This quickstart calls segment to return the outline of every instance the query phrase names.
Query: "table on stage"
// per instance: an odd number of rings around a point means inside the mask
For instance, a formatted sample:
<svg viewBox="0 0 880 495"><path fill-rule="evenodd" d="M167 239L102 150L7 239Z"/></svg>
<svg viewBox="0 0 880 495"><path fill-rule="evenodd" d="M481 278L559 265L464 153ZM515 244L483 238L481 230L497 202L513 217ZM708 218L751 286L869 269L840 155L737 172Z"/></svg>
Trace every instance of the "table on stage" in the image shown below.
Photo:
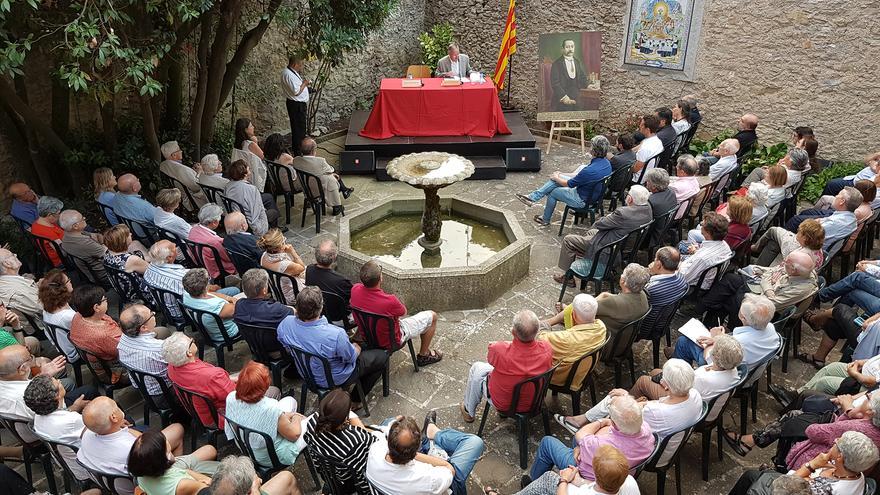
<svg viewBox="0 0 880 495"><path fill-rule="evenodd" d="M379 92L369 118L359 134L369 139L385 139L395 136L469 136L492 137L496 134L510 134L497 94L497 90L491 81L474 84L466 82L459 86L441 86L442 78L422 78L423 87L403 88L400 78L388 78L382 80Z"/></svg>

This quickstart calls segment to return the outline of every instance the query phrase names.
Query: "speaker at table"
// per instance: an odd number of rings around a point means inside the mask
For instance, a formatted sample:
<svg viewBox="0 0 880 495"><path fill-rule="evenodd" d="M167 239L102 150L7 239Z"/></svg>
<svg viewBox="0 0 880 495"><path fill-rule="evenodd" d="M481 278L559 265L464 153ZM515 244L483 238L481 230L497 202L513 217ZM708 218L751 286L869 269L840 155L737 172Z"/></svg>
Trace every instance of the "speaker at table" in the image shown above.
<svg viewBox="0 0 880 495"><path fill-rule="evenodd" d="M342 151L340 155L340 172L344 174L372 174L375 170L375 155L374 151Z"/></svg>
<svg viewBox="0 0 880 495"><path fill-rule="evenodd" d="M541 150L535 146L531 148L507 148L506 153L506 166L508 171L541 171Z"/></svg>

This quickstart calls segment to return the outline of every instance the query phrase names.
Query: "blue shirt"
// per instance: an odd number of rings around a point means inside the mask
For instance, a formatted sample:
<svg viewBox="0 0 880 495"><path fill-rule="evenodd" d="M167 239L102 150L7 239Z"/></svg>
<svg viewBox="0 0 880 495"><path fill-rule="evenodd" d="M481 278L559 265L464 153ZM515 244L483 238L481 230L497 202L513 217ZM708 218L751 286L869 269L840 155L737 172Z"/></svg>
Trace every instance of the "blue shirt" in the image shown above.
<svg viewBox="0 0 880 495"><path fill-rule="evenodd" d="M184 305L197 309L211 313L219 317L221 311L226 303L226 301L218 297L212 296L206 299L192 297L186 291L183 295L183 301ZM207 315L202 315L202 322L209 336L214 342L219 343L224 341L224 337L217 325L216 319ZM227 334L231 339L238 335L239 331L237 325L232 318L221 319Z"/></svg>
<svg viewBox="0 0 880 495"><path fill-rule="evenodd" d="M10 211L11 215L25 221L29 224L32 224L38 218L37 209L37 205L34 203L27 203L16 200L13 200L12 206Z"/></svg>
<svg viewBox="0 0 880 495"><path fill-rule="evenodd" d="M111 211L107 211L107 219L109 223L113 226L117 225L119 221L112 210L116 193L108 191L102 191L98 196L97 201L103 205L109 207Z"/></svg>
<svg viewBox="0 0 880 495"><path fill-rule="evenodd" d="M143 223L150 226L154 225L153 220L156 207L145 200L139 195L130 195L117 193L113 200L112 207L115 213L123 217ZM135 226L135 236L143 236L146 234L137 226Z"/></svg>
<svg viewBox="0 0 880 495"><path fill-rule="evenodd" d="M578 194L588 206L589 205L600 199L604 193L604 188L603 179L611 174L612 170L610 162L607 158L601 157L594 157L588 166L583 168L577 175L568 180L567 186L571 188L576 188Z"/></svg>
<svg viewBox="0 0 880 495"><path fill-rule="evenodd" d="M823 249L827 250L833 242L842 238L850 236L857 229L857 221L854 213L847 211L835 211L831 216L825 217L818 220L825 232L825 239Z"/></svg>
<svg viewBox="0 0 880 495"><path fill-rule="evenodd" d="M324 315L314 321L304 322L296 316L287 316L278 326L278 339L284 346L294 346L307 352L326 358L329 362L333 381L337 386L347 381L354 369L357 358L357 354L343 329L329 323ZM311 367L317 384L322 387L327 387L327 382L325 377L322 363L315 359L311 359Z"/></svg>

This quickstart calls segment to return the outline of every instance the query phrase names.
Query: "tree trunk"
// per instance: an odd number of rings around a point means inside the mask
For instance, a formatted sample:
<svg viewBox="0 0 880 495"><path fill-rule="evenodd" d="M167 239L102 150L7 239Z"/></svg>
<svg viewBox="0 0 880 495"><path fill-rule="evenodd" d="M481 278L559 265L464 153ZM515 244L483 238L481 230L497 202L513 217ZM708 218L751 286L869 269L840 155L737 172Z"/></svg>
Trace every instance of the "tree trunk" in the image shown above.
<svg viewBox="0 0 880 495"><path fill-rule="evenodd" d="M180 126L182 115L181 111L182 107L184 82L183 75L183 69L181 61L178 59L180 51L173 53L169 53L165 58L163 65L167 64L165 68L167 72L167 81L166 85L164 111L161 124L163 129L178 130Z"/></svg>
<svg viewBox="0 0 880 495"><path fill-rule="evenodd" d="M190 117L190 140L196 147L196 156L201 156L202 114L203 116L205 105L205 96L208 79L208 56L211 30L214 15L213 12L203 14L200 27L200 34L197 57L197 69L198 73L196 93Z"/></svg>
<svg viewBox="0 0 880 495"><path fill-rule="evenodd" d="M242 7L242 0L227 0L222 4L217 24L214 29L215 33L208 65L208 73L209 77L205 88L204 107L201 117L201 128L200 145L205 146L209 145L213 137L215 118L222 104L220 97L225 71L227 53L235 33L235 29Z"/></svg>
<svg viewBox="0 0 880 495"><path fill-rule="evenodd" d="M221 89L219 102L221 106L230 95L239 74L250 53L261 40L275 16L281 4L281 0L272 0L257 25L245 34L236 49L232 58L226 65L226 70L223 77L223 81Z"/></svg>
<svg viewBox="0 0 880 495"><path fill-rule="evenodd" d="M52 94L51 127L62 140L67 137L69 130L70 106L70 89L66 83L55 77L50 77L51 83Z"/></svg>
<svg viewBox="0 0 880 495"><path fill-rule="evenodd" d="M161 162L161 154L156 127L156 123L152 108L151 99L147 96L141 96L140 100L143 116L144 136L147 142L148 153L151 159L157 163Z"/></svg>
<svg viewBox="0 0 880 495"><path fill-rule="evenodd" d="M100 113L102 121L102 128L104 149L108 156L114 161L118 158L118 154L116 150L117 140L117 128L115 120L115 99L113 95L110 95L109 100L102 102L98 101Z"/></svg>

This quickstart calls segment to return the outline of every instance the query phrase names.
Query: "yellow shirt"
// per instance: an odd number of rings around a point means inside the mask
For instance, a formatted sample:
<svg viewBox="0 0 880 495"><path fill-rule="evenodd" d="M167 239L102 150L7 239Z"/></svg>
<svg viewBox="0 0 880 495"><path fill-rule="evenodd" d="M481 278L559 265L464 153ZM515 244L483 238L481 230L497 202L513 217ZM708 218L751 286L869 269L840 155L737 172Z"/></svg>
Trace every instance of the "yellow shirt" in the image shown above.
<svg viewBox="0 0 880 495"><path fill-rule="evenodd" d="M594 350L603 343L606 337L606 329L604 324L601 320L597 320L593 323L571 326L567 320L566 330L542 332L537 338L546 341L550 344L553 350L553 363L560 363L551 381L552 385L564 385L572 364L586 354ZM588 362L582 362L579 367L570 387L575 389L579 388L592 364ZM568 320L570 315L570 306L565 309L569 312Z"/></svg>

